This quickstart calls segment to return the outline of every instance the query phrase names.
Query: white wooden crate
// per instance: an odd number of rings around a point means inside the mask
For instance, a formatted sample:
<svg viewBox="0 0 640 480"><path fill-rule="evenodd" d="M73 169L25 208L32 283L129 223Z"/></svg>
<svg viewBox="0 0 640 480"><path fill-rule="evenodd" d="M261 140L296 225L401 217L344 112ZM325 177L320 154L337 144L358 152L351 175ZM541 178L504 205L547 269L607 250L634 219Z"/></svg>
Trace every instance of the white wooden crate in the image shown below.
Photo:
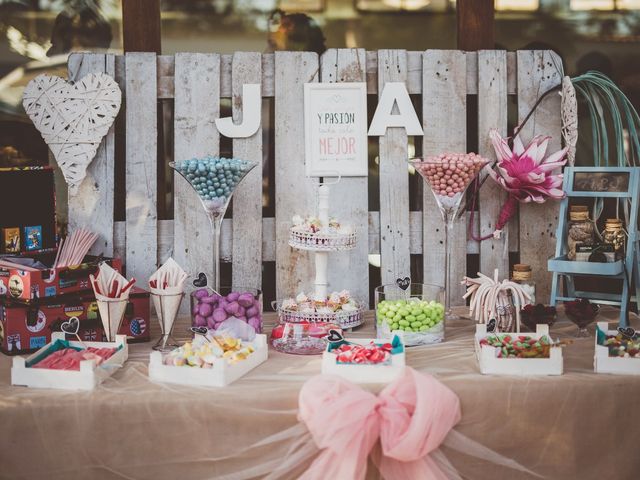
<svg viewBox="0 0 640 480"><path fill-rule="evenodd" d="M27 368L26 363L36 358L48 348L54 342L59 339L65 340L65 333L55 331L52 335L52 342L43 347L28 357L14 357L11 372L11 385L25 386L35 388L48 388L74 390L92 390L122 366L128 357L128 349L125 335L116 335L116 342L85 342L69 341L70 346L83 348L83 345L98 348L121 348L99 366L96 365L94 360L87 360L80 362L80 370L76 371L33 368Z"/></svg>
<svg viewBox="0 0 640 480"><path fill-rule="evenodd" d="M329 345L322 356L322 374L337 375L355 383L389 383L401 376L406 365L406 356L405 358L406 347L404 347L402 352L391 356L391 364L387 365L357 365L339 364L336 360L337 355L328 351ZM369 344L372 341L376 343L388 343L389 339L349 339L348 342L363 345Z"/></svg>
<svg viewBox="0 0 640 480"><path fill-rule="evenodd" d="M234 121L240 121L242 83L261 83L262 97L274 99L275 218L262 218L261 178L258 167L241 183L233 199L234 218L223 221L221 251L223 261L232 262L233 285L260 288L262 284L262 261L275 261L277 298L281 299L313 286L313 256L288 248L288 233L293 213L315 213L315 193L304 173L303 112L303 84L310 82L366 82L368 95L378 94L387 82L404 82L410 94L421 96L424 156L448 150L466 151L467 95L478 95L478 151L492 159L494 154L488 138L488 128L497 128L506 135L508 95L517 96L519 121L547 89L562 82L562 63L553 51L486 51L428 50L424 51L343 49L330 49L321 56L311 52L237 52L232 55L184 53L164 56L136 53L117 56L106 54L72 54L69 60L69 76L76 80L86 73L103 71L114 75L125 95L121 116L126 119L126 222L114 222L114 129L106 136L78 196L69 198L69 222L75 227L89 227L99 232L101 240L94 248L95 252L115 253L126 259L127 276L144 277L171 254L192 274L212 266L209 225L195 195L182 178L174 178L174 220L158 219L156 205L157 178L149 173L157 171L157 101L173 99L175 106L173 120L174 158L179 159L220 152L220 135L213 120L219 116L221 99L231 98ZM355 298L368 298L370 285L367 253L381 255L381 276L384 284L409 274L411 254L423 255L423 271L413 280L442 284L444 258L444 228L430 192L423 188L423 211L409 211L408 169L409 139L403 129L391 128L379 139L378 172L380 211L368 208L368 177L349 177L333 188L332 214L355 226L359 240L356 250L331 258L329 272L330 289L349 289ZM546 258L554 254L556 202L540 206L528 204L499 240L488 240L479 245L468 238L463 216L454 227L451 283L453 304L461 304L464 287L457 282L466 271L466 252L479 253L482 272L498 267L507 276L508 253L519 251L521 260L532 265L540 298L547 297L551 278L546 269ZM560 96L548 95L522 131L526 142L535 134L552 134L555 147L560 143ZM473 228L483 235L493 230L504 194L489 180L480 191L478 222ZM251 138L233 140L233 155L262 163L265 124L261 129Z"/></svg>
<svg viewBox="0 0 640 480"><path fill-rule="evenodd" d="M223 387L229 385L268 359L268 352L267 337L263 334L257 334L253 343L256 350L245 359L230 365L225 359L215 362L211 369L207 369L184 366L174 366L164 365L162 353L155 351L150 354L149 370L149 378L154 382L178 384L192 386Z"/></svg>
<svg viewBox="0 0 640 480"><path fill-rule="evenodd" d="M474 342L476 355L481 373L493 375L514 375L518 376L539 375L559 375L563 374L563 356L561 347L550 347L550 358L532 358L528 359L518 358L498 358L496 355L496 348L485 345L480 345L480 340L487 337L486 324L477 324L475 338ZM508 334L513 336L526 335L537 339L545 335L549 336L549 326L538 324L536 332L526 334L511 332L500 332L500 335Z"/></svg>
<svg viewBox="0 0 640 480"><path fill-rule="evenodd" d="M598 345L596 336L595 340L594 363L594 371L597 373L603 373L629 375L640 375L640 358L610 357L606 346ZM608 322L598 322L597 327L608 335L616 335L618 330L609 330Z"/></svg>

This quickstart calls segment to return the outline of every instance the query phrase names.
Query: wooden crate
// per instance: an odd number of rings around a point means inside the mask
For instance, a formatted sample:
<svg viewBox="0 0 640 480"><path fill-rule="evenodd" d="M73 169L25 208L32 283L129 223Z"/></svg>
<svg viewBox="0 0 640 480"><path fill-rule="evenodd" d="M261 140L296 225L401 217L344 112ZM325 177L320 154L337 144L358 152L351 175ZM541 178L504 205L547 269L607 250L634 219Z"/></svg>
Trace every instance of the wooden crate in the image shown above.
<svg viewBox="0 0 640 480"><path fill-rule="evenodd" d="M157 100L174 102L173 131L175 160L219 152L220 138L213 120L219 116L221 98L232 98L234 119L240 116L242 83L262 83L262 96L274 98L275 108L275 218L261 218L261 168L255 169L242 183L233 198L234 219L224 220L220 253L223 261L232 262L233 284L260 288L262 261L275 261L277 297L281 298L311 287L313 280L313 256L290 248L287 243L292 214L315 213L315 192L304 176L303 83L309 82L341 82L366 81L369 95L379 94L386 82L402 81L421 106L424 136L421 140L423 155L448 151L467 151L468 125L478 125L478 153L494 158L487 131L493 127L507 135L508 96L516 96L518 121L526 115L539 96L562 81L561 60L551 51L481 51L476 53L450 50L405 51L395 50L330 49L320 57L311 52L278 52L271 54L240 52L230 55L184 53L168 56L134 52L121 56L98 54L73 54L69 60L69 76L73 81L92 71L104 71L116 77L124 94L122 121L126 121L126 222L114 222L114 128L106 137L77 196L69 198L70 226L86 226L98 232L105 241L93 250L124 257L128 274L144 282L156 265L171 255L189 272L206 271L212 262L209 225L195 194L180 176L175 176L174 220L157 219ZM369 177L345 178L332 191L332 214L356 226L359 240L356 250L330 258L330 285L336 289L349 288L358 298L369 299L369 270L367 254L381 253L381 278L384 284L410 273L410 254L424 255L422 281L444 284L443 225L430 192L422 192L423 211L409 211L408 139L403 129L392 128L378 141L380 211L370 211L368 204ZM479 245L467 238L467 219L463 218L455 225L451 283L460 304L463 288L458 282L467 271L467 254L480 254L480 271L491 272L495 266L508 276L508 252L519 252L520 261L531 264L541 301L548 297L551 277L545 263L554 251L558 204L552 202L542 205L527 205L507 228L502 240L488 240ZM549 149L560 148L560 95L549 95L523 129L525 142L535 134L553 135ZM505 195L491 180L481 189L475 232L491 233ZM253 137L232 140L235 156L263 162L262 127ZM477 98L477 118L469 119L469 99Z"/></svg>

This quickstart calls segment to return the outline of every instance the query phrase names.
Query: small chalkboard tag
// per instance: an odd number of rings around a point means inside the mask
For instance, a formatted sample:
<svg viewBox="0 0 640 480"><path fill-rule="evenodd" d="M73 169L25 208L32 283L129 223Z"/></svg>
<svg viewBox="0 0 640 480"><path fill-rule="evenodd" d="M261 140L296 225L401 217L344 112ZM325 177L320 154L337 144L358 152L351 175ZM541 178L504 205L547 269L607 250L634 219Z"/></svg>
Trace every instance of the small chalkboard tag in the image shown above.
<svg viewBox="0 0 640 480"><path fill-rule="evenodd" d="M496 329L496 320L497 319L493 318L491 319L490 319L486 326L486 331L489 333L494 333Z"/></svg>
<svg viewBox="0 0 640 480"><path fill-rule="evenodd" d="M201 327L190 327L189 329L192 333L205 336L208 334L208 328L203 326L199 326Z"/></svg>
<svg viewBox="0 0 640 480"><path fill-rule="evenodd" d="M410 285L411 281L409 276L404 278L399 278L396 280L396 284L397 284L399 288L406 291Z"/></svg>
<svg viewBox="0 0 640 480"><path fill-rule="evenodd" d="M61 324L61 331L66 334L73 335L77 336L79 329L79 319L76 317L72 317L66 321Z"/></svg>
<svg viewBox="0 0 640 480"><path fill-rule="evenodd" d="M631 327L618 327L618 332L624 337L630 340L631 340L635 337L636 331Z"/></svg>
<svg viewBox="0 0 640 480"><path fill-rule="evenodd" d="M343 341L344 339L343 335L337 330L333 329L330 329L327 338L328 342L335 343Z"/></svg>
<svg viewBox="0 0 640 480"><path fill-rule="evenodd" d="M204 272L200 272L197 278L193 280L193 286L198 288L202 288L207 286L208 282L206 274Z"/></svg>

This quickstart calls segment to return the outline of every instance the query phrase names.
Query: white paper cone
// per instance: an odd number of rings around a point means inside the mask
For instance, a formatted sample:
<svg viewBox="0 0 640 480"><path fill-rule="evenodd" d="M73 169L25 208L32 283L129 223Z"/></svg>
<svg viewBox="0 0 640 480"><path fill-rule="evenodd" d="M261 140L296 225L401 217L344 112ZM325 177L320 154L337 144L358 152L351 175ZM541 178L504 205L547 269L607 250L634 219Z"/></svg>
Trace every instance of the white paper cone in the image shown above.
<svg viewBox="0 0 640 480"><path fill-rule="evenodd" d="M96 294L96 299L101 319L105 333L109 342L114 342L121 325L128 302L128 297L115 299Z"/></svg>
<svg viewBox="0 0 640 480"><path fill-rule="evenodd" d="M161 290L151 288L150 291L156 313L159 320L161 329L163 334L167 335L170 333L181 304L183 298L182 287L175 287Z"/></svg>

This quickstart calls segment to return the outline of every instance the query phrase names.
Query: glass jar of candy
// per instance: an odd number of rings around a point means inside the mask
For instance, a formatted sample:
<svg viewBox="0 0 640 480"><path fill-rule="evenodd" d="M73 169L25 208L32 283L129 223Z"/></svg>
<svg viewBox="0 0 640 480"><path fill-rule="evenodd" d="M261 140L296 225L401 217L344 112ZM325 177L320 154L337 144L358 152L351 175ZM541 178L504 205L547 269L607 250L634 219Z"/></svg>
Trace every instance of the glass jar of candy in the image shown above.
<svg viewBox="0 0 640 480"><path fill-rule="evenodd" d="M612 219L607 219L605 225L605 230L603 236L603 240L605 244L613 245L616 259L624 256L626 239L626 235L624 229L622 220L617 218Z"/></svg>
<svg viewBox="0 0 640 480"><path fill-rule="evenodd" d="M258 333L262 333L262 291L257 289L238 287L234 289L227 287L221 287L218 292L207 287L195 290L191 295L191 314L193 327L206 327L211 330L216 330L226 320L233 317L240 319L252 327Z"/></svg>
<svg viewBox="0 0 640 480"><path fill-rule="evenodd" d="M437 285L414 283L407 284L388 284L380 286L375 289L375 303L378 339L390 339L401 330L404 344L408 346L423 345L438 343L444 340L445 328L444 321L445 317L444 294L444 288Z"/></svg>
<svg viewBox="0 0 640 480"><path fill-rule="evenodd" d="M567 242L568 249L567 256L568 260L575 260L576 256L576 244L591 245L595 244L595 226L589 217L588 206L575 205L570 207L569 215L570 219L568 227Z"/></svg>
<svg viewBox="0 0 640 480"><path fill-rule="evenodd" d="M536 288L535 283L532 278L532 271L530 266L526 264L513 264L512 281L521 285L524 292L529 295L530 298L527 303L523 305L519 305L517 301L514 302L516 307L520 309L524 308L527 304L536 305Z"/></svg>

